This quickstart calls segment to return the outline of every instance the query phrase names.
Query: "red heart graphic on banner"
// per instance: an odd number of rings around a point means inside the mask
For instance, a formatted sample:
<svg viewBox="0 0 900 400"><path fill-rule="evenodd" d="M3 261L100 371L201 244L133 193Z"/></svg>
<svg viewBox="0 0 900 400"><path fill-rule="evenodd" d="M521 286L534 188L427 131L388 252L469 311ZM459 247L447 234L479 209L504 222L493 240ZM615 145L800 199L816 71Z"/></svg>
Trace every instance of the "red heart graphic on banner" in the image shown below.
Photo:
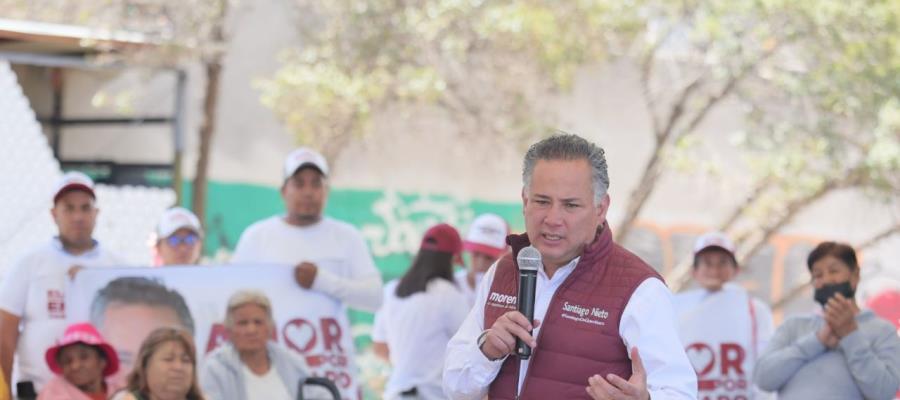
<svg viewBox="0 0 900 400"><path fill-rule="evenodd" d="M286 346L300 353L305 353L312 349L316 344L317 340L316 328L310 322L300 319L294 319L285 324L283 331Z"/></svg>
<svg viewBox="0 0 900 400"><path fill-rule="evenodd" d="M710 346L704 343L693 343L686 348L686 353L694 368L701 377L712 371L715 364L715 358L716 360L715 351Z"/></svg>

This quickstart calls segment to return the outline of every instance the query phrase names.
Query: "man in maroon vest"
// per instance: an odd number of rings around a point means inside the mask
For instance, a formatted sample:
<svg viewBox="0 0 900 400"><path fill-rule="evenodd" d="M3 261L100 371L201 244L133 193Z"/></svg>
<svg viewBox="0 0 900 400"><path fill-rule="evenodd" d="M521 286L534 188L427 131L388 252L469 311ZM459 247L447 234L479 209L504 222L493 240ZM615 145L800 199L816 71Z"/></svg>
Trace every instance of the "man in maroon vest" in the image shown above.
<svg viewBox="0 0 900 400"><path fill-rule="evenodd" d="M527 234L510 236L506 239L513 251L499 260L484 276L474 308L448 345L443 380L446 394L455 399L483 399L485 395L493 399L697 399L696 375L679 341L670 293L659 275L641 259L614 243L606 219L610 201L607 191L609 182L603 149L575 135L559 134L532 145L525 157L522 195ZM518 269L515 261L519 251L530 244L542 254L543 269L538 269L533 322L518 312ZM517 337L534 348L529 360L521 360L513 353Z"/></svg>

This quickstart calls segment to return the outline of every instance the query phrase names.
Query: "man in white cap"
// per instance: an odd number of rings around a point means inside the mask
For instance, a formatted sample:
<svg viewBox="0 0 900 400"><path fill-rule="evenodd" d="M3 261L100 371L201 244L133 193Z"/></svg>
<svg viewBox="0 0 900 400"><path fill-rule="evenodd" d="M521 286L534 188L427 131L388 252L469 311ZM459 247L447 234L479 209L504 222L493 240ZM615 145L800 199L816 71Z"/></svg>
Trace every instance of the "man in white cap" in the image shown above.
<svg viewBox="0 0 900 400"><path fill-rule="evenodd" d="M477 292L476 291L478 284L485 273L507 250L506 237L508 233L508 226L505 220L496 214L486 213L475 218L469 228L468 233L463 243L463 249L469 253L470 263L467 269L456 272L454 278L458 286L467 299L467 307L470 308L474 305Z"/></svg>
<svg viewBox="0 0 900 400"><path fill-rule="evenodd" d="M193 265L198 263L201 255L203 240L203 231L199 220L193 212L181 207L174 207L165 211L158 224L156 232L157 236L156 251L162 266L179 265Z"/></svg>
<svg viewBox="0 0 900 400"><path fill-rule="evenodd" d="M769 396L752 386L753 366L774 332L771 309L763 302L753 297L741 286L730 282L739 272L733 242L721 232L709 232L699 237L694 245L693 277L700 288L678 294L672 299L678 316L679 332L687 353L698 375L698 387L700 398L730 398L760 399Z"/></svg>
<svg viewBox="0 0 900 400"><path fill-rule="evenodd" d="M288 154L284 164L284 179L281 189L281 194L286 210L286 214L271 217L253 224L242 233L232 256L232 263L263 263L288 265L294 267L294 279L300 287L327 295L339 301L343 306L370 312L376 311L382 303L382 282L380 273L376 267L361 233L350 224L323 215L329 189L328 184L329 169L325 157L309 148L299 148ZM350 332L348 316L343 308L335 316L341 326L341 332ZM341 386L343 397L356 396L355 388L351 386ZM353 365L353 349L343 349L349 365Z"/></svg>
<svg viewBox="0 0 900 400"><path fill-rule="evenodd" d="M286 214L271 217L253 224L242 233L232 256L233 263L279 263L294 266L295 279L299 286L329 295L356 309L373 312L379 308L381 303L382 280L361 233L350 224L322 215L328 196L328 164L322 155L308 148L300 148L288 154L284 166L284 181L280 192L286 208Z"/></svg>
<svg viewBox="0 0 900 400"><path fill-rule="evenodd" d="M124 266L122 259L103 248L92 236L98 211L95 204L94 182L87 176L78 172L68 172L60 179L53 193L53 206L50 211L60 234L47 243L29 252L13 266L0 285L0 360L5 378L9 381L14 355L18 355L17 371L19 381L32 381L37 390L54 376L44 360L44 353L66 329L65 287L70 271L82 268Z"/></svg>

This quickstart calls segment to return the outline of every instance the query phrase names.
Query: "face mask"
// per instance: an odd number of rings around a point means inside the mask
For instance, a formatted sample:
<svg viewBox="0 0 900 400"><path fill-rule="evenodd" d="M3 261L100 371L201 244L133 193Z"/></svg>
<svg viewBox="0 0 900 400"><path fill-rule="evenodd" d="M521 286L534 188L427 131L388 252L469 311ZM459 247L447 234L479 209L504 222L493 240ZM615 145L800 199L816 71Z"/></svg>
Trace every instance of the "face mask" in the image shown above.
<svg viewBox="0 0 900 400"><path fill-rule="evenodd" d="M842 294L843 297L850 299L854 297L854 290L851 286L850 281L840 283L823 285L820 289L815 289L814 296L815 301L824 306L831 297L838 293Z"/></svg>

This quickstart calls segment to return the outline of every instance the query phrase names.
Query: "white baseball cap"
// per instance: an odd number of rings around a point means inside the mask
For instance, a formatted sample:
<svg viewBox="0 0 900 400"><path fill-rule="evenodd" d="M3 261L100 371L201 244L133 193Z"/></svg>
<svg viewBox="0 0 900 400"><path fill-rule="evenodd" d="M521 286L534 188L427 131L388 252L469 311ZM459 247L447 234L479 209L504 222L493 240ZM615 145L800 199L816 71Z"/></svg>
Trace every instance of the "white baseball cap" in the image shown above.
<svg viewBox="0 0 900 400"><path fill-rule="evenodd" d="M189 210L181 207L173 207L164 212L157 226L157 237L160 239L166 238L170 236L180 229L185 228L193 231L199 235L204 234L199 220L195 214Z"/></svg>
<svg viewBox="0 0 900 400"><path fill-rule="evenodd" d="M94 190L94 183L92 179L85 174L77 171L72 171L64 174L57 183L55 187L53 200L54 204L58 201L61 196L67 192L75 190L79 190L84 191L91 195L91 197L96 198Z"/></svg>
<svg viewBox="0 0 900 400"><path fill-rule="evenodd" d="M734 258L735 248L734 244L723 232L709 232L700 236L696 241L694 247L694 253L695 257L699 253L705 250L713 247L722 249L730 253Z"/></svg>
<svg viewBox="0 0 900 400"><path fill-rule="evenodd" d="M286 158L284 164L284 178L287 179L294 175L295 172L299 169L306 166L311 166L316 168L325 176L327 176L329 171L326 159L319 153L307 147L301 147L291 152Z"/></svg>
<svg viewBox="0 0 900 400"><path fill-rule="evenodd" d="M488 213L478 216L472 223L469 228L468 233L463 243L463 248L468 251L484 253L496 258L506 252L507 248L506 237L509 231L506 221L501 217L495 214Z"/></svg>

